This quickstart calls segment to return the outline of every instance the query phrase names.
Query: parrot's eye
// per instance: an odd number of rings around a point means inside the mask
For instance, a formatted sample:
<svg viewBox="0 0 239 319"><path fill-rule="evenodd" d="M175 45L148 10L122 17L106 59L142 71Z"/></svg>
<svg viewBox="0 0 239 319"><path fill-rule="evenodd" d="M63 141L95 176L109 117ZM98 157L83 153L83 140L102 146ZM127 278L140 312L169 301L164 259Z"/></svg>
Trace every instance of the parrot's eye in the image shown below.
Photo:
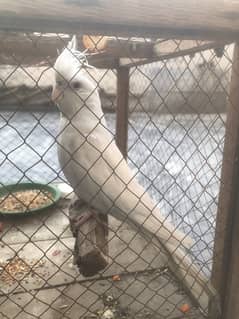
<svg viewBox="0 0 239 319"><path fill-rule="evenodd" d="M77 81L76 81L72 83L72 87L75 89L80 89L81 87L81 83Z"/></svg>

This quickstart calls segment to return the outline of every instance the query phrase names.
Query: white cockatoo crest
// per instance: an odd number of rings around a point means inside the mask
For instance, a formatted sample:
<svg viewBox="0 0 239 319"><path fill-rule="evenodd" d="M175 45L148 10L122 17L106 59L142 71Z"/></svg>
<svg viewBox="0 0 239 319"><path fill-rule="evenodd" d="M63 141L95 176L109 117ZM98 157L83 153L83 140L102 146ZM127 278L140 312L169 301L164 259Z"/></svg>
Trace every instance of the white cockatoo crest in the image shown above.
<svg viewBox="0 0 239 319"><path fill-rule="evenodd" d="M59 107L61 112L66 115L72 113L74 108L75 104L79 105L83 105L86 98L89 106L90 102L87 98L87 96L92 95L97 88L97 84L92 81L89 72L85 69L90 68L94 68L93 66L89 65L86 54L86 50L82 52L78 50L78 45L76 36L74 35L67 45L59 55L57 58L53 68L54 68L55 72L55 83L53 84L52 99Z"/></svg>
<svg viewBox="0 0 239 319"><path fill-rule="evenodd" d="M57 51L58 53L58 59L63 60L67 60L68 62L70 59L73 66L78 69L85 68L94 68L93 66L88 63L87 56L86 52L87 54L88 49L87 49L82 52L78 50L78 43L76 35L73 35L72 39L68 42L67 46L64 48L62 52Z"/></svg>

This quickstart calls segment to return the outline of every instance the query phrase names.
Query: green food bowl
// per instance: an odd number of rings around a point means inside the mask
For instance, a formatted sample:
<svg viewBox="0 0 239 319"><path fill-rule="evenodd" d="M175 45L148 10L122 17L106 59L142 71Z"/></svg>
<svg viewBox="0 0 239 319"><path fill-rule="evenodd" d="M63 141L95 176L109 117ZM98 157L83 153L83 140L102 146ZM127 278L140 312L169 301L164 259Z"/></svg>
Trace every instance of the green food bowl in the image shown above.
<svg viewBox="0 0 239 319"><path fill-rule="evenodd" d="M22 183L18 184L7 185L0 188L0 215L11 216L27 215L39 212L44 210L52 206L59 200L61 196L61 192L55 187L48 185L37 183Z"/></svg>

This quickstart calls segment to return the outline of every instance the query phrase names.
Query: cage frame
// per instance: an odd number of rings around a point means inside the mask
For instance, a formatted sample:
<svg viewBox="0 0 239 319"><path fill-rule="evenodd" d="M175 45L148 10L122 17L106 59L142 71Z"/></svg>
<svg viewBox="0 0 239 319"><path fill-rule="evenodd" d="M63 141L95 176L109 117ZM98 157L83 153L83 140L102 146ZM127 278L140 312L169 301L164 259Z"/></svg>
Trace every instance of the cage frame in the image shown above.
<svg viewBox="0 0 239 319"><path fill-rule="evenodd" d="M239 36L239 6L237 1L202 0L204 1L175 0L169 4L164 0L158 1L152 0L141 6L138 1L134 0L129 1L123 0L119 7L118 1L112 0L110 5L104 0L96 0L88 1L84 0L72 1L54 0L46 14L46 1L14 1L10 3L4 0L0 5L0 30L16 32L57 32L72 33L85 32L93 34L109 34L129 36L146 36L163 38L193 40L209 40L212 49L230 42L236 42ZM235 44L229 100L227 111L227 117L225 141L216 230L214 259L212 277L213 283L221 296L222 319L236 319L239 311L239 279L237 272L239 265L239 255L233 253L239 250L239 234L236 226L239 221L239 210L238 206L239 192L238 178L239 170L238 152L239 146L239 118L238 114L239 98L239 45ZM132 64L123 63L119 57L101 57L100 65L104 67L116 66L118 78L118 91L123 93L117 101L117 142L122 152L126 157L127 137L128 104L127 98L128 82L128 71ZM179 51L177 56L192 54L203 49L198 47L198 51ZM147 56L145 61L135 62L144 64L154 62L156 58ZM162 59L176 57L169 53L161 57ZM104 61L112 63L107 65Z"/></svg>

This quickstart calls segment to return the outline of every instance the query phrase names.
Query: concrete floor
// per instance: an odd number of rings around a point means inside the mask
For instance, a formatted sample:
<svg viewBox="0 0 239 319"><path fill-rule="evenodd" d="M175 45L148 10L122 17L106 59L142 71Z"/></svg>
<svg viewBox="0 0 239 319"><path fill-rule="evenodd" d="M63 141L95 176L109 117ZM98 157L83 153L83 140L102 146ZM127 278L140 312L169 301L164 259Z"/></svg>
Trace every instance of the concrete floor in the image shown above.
<svg viewBox="0 0 239 319"><path fill-rule="evenodd" d="M101 318L102 314L105 309L105 298L111 298L111 306L115 311L115 318L150 318L154 319L201 318L200 314L167 270L160 271L164 265L158 251L126 225L121 226L116 220L110 218L110 225L113 231L110 232L109 253L112 261L107 268L97 276L89 278L85 278L79 274L78 270L72 263L72 252L74 240L70 231L67 215L68 200L61 200L57 207L39 215L29 216L24 218L0 219L3 224L3 230L1 234L1 248L0 263L6 262L11 263L11 259L16 255L24 259L27 264L31 264L34 269L19 277L18 281L7 283L3 280L0 281L0 319L31 319L35 318L50 319L60 319L69 318L74 319ZM191 307L189 312L183 314L180 308L183 304L187 304ZM120 281L112 281L112 275L120 274ZM113 232L119 227L117 234Z"/></svg>

